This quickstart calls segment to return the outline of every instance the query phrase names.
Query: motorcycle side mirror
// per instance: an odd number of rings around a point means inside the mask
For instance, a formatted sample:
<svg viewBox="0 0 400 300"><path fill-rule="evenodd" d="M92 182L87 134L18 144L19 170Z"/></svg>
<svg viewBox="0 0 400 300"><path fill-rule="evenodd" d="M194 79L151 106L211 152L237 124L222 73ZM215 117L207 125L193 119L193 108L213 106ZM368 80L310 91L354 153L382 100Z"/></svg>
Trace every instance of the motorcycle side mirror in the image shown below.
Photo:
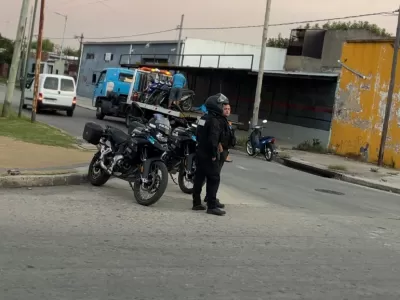
<svg viewBox="0 0 400 300"><path fill-rule="evenodd" d="M263 120L262 123L266 124L267 122L267 120Z"/></svg>

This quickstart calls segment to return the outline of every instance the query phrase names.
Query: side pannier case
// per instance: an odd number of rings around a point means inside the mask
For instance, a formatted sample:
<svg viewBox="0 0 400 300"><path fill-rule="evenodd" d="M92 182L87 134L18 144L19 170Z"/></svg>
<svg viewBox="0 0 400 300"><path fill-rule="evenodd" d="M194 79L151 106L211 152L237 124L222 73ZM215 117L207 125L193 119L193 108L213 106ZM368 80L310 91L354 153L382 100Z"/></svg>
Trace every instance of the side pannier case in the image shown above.
<svg viewBox="0 0 400 300"><path fill-rule="evenodd" d="M89 122L85 124L84 130L82 136L84 140L91 144L95 145L99 144L99 143L104 131L103 127L93 122Z"/></svg>

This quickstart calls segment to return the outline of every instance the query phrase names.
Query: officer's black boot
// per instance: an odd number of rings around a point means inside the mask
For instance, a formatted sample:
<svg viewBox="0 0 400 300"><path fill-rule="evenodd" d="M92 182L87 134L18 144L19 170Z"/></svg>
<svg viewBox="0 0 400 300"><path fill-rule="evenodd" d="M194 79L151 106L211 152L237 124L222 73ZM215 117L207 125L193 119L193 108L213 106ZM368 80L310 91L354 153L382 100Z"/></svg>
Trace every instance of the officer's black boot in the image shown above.
<svg viewBox="0 0 400 300"><path fill-rule="evenodd" d="M206 210L206 207L205 206L201 204L201 196L199 195L193 195L193 205L192 210L197 211L201 211Z"/></svg>
<svg viewBox="0 0 400 300"><path fill-rule="evenodd" d="M207 203L208 207L206 212L209 214L220 216L222 216L226 214L226 212L221 209L217 207L217 199L216 199L213 201L208 201L211 199L206 199L208 200Z"/></svg>
<svg viewBox="0 0 400 300"><path fill-rule="evenodd" d="M216 200L216 207L221 209L225 208L225 205L220 202L218 198ZM204 200L205 203L207 203L207 195Z"/></svg>

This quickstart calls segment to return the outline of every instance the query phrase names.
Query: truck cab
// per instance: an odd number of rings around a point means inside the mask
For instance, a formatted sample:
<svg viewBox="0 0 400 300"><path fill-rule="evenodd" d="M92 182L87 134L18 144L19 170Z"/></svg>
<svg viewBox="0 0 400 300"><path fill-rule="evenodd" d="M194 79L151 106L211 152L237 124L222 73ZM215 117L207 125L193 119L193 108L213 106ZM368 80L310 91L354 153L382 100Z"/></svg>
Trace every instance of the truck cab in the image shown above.
<svg viewBox="0 0 400 300"><path fill-rule="evenodd" d="M108 68L101 71L98 79L96 83L93 96L92 105L97 108L96 115L98 119L103 119L106 115L117 117L124 117L125 104L129 93L130 88L135 72L136 71L124 68Z"/></svg>
<svg viewBox="0 0 400 300"><path fill-rule="evenodd" d="M93 106L96 106L96 100L99 98L108 97L112 92L118 96L123 97L128 95L131 83L133 80L134 71L129 69L121 68L108 68L101 71L97 82L95 86L93 98Z"/></svg>

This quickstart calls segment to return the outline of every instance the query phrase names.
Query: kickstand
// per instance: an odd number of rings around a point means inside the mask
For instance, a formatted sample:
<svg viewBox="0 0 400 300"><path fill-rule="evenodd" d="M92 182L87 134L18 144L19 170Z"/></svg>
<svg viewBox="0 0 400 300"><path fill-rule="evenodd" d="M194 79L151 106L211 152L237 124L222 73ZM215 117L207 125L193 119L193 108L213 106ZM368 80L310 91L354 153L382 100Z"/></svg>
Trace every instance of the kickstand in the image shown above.
<svg viewBox="0 0 400 300"><path fill-rule="evenodd" d="M178 184L173 177L171 173L169 173L170 176L172 180L175 184L175 185L179 185Z"/></svg>
<svg viewBox="0 0 400 300"><path fill-rule="evenodd" d="M133 182L128 182L130 187L131 187L132 191L134 191L134 187L132 183Z"/></svg>

